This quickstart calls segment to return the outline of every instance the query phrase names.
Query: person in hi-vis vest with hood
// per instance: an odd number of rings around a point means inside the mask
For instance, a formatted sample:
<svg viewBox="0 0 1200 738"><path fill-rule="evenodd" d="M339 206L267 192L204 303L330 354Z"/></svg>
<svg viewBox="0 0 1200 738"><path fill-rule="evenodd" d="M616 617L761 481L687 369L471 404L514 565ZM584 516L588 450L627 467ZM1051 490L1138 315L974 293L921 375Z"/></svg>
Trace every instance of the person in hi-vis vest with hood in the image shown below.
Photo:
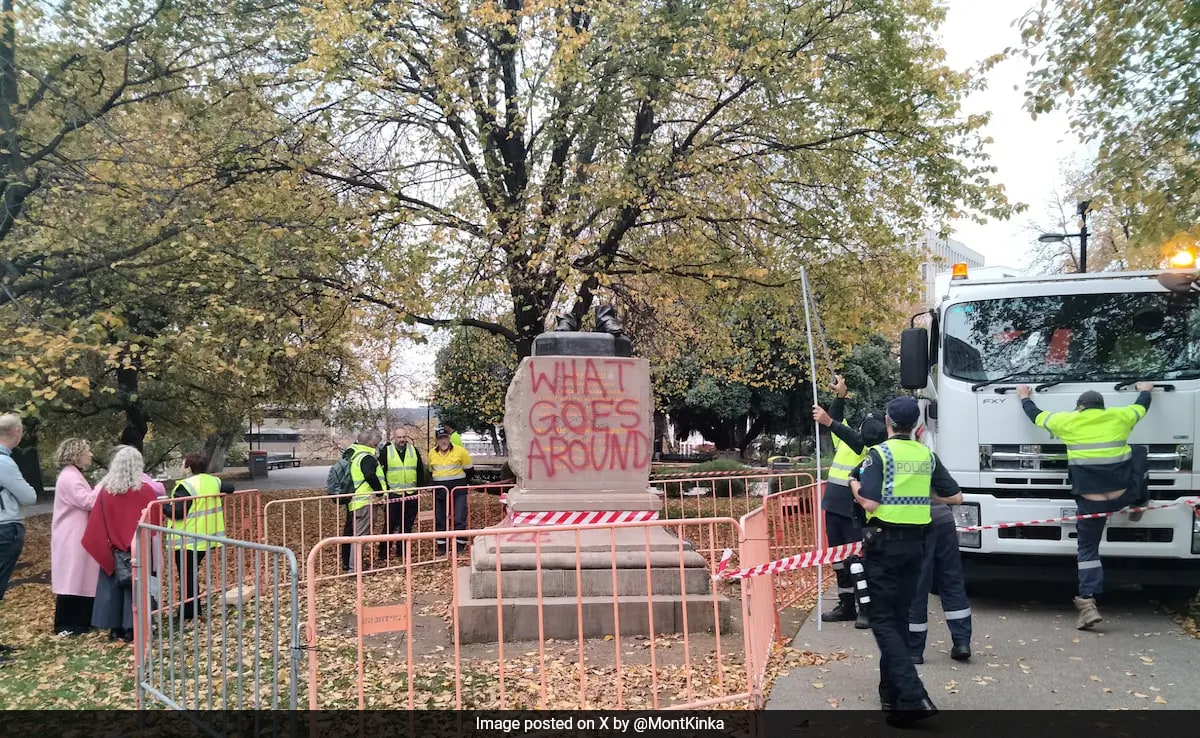
<svg viewBox="0 0 1200 738"><path fill-rule="evenodd" d="M852 473L864 459L868 448L884 441L887 437L886 427L881 419L868 414L857 431L841 423L844 417L847 388L844 378L838 374L833 385L836 396L828 412L818 404L813 410L813 418L816 423L830 429L835 452L821 499L821 507L824 512L825 534L829 547L861 541L861 527L849 485ZM839 603L832 611L821 614L824 622L855 621L855 628L862 629L870 628L866 610L856 607L856 595L850 569L857 557L833 563L837 582Z"/></svg>
<svg viewBox="0 0 1200 738"><path fill-rule="evenodd" d="M222 496L234 493L234 483L207 473L210 460L201 454L191 453L183 458L183 478L176 483L170 495L174 502L164 508L164 514L168 518L167 527L182 532L217 537L225 536L225 522ZM220 543L181 535L166 537L167 547L175 550L175 557L183 592L182 616L186 619L194 617L200 608L197 598L201 577L209 575L209 570L201 571L202 564L209 550L221 547Z"/></svg>

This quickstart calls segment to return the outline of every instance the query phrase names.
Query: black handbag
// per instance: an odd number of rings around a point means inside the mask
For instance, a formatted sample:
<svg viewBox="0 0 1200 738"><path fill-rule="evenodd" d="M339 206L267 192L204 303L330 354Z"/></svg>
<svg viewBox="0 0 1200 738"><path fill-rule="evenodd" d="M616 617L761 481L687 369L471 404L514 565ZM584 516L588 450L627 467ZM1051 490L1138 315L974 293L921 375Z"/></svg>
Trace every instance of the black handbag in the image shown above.
<svg viewBox="0 0 1200 738"><path fill-rule="evenodd" d="M131 553L117 549L112 543L107 524L107 518L103 509L101 509L101 516L105 529L106 537L113 554L114 564L113 578L119 587L128 588L132 586L132 566Z"/></svg>
<svg viewBox="0 0 1200 738"><path fill-rule="evenodd" d="M114 578L117 584L124 588L130 587L132 583L132 562L130 553L113 549L114 563Z"/></svg>

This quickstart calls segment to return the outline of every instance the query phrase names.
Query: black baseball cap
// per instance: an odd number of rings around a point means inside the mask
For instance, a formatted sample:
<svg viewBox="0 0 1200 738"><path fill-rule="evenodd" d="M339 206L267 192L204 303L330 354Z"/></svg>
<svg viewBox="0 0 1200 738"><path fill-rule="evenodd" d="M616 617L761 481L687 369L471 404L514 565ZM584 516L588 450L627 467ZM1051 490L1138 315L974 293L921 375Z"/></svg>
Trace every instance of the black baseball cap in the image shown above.
<svg viewBox="0 0 1200 738"><path fill-rule="evenodd" d="M1093 390L1089 390L1082 393L1077 400L1077 407L1087 409L1105 409L1105 402L1103 396L1098 392Z"/></svg>

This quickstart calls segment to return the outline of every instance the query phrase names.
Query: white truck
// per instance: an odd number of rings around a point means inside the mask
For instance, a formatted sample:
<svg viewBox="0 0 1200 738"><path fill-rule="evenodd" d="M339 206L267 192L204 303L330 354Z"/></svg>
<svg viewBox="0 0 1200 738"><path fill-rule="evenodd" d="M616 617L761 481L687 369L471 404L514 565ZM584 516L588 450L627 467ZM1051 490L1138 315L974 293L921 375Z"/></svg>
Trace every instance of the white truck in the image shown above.
<svg viewBox="0 0 1200 738"><path fill-rule="evenodd" d="M939 303L928 311L929 327L910 327L901 334L901 385L917 392L924 410L924 440L963 488L964 504L956 509L959 527L1068 517L1075 514L1063 443L1029 421L1014 390L1019 383L1034 387L1033 401L1044 411L1070 411L1083 390L1099 390L1109 406L1128 404L1136 398L1135 382L1154 382L1150 413L1135 428L1129 442L1148 445L1151 504L1161 504L1192 497L1200 487L1200 473L1193 469L1194 448L1200 433L1200 307L1193 275L1177 271L974 278L958 265ZM1107 583L1137 582L1146 586L1194 589L1200 585L1200 519L1193 508L1183 504L1146 512L1137 522L1122 514L1109 519L1101 547ZM958 534L967 579L1028 579L1035 566L1039 579L1075 579L1076 531L1074 522L1052 522Z"/></svg>

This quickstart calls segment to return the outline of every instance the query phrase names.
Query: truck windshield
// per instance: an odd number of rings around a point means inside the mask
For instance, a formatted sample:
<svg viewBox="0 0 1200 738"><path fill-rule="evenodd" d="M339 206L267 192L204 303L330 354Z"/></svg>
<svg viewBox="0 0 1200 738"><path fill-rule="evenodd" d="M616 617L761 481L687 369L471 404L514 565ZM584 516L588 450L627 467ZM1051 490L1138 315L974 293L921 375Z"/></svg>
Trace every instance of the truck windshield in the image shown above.
<svg viewBox="0 0 1200 738"><path fill-rule="evenodd" d="M1200 376L1200 312L1195 294L1181 295L1166 293L1124 293L1020 297L959 303L948 306L944 322L943 374L969 381L990 381L1021 371L1012 381L1073 378L1095 380L1140 378L1149 380Z"/></svg>

